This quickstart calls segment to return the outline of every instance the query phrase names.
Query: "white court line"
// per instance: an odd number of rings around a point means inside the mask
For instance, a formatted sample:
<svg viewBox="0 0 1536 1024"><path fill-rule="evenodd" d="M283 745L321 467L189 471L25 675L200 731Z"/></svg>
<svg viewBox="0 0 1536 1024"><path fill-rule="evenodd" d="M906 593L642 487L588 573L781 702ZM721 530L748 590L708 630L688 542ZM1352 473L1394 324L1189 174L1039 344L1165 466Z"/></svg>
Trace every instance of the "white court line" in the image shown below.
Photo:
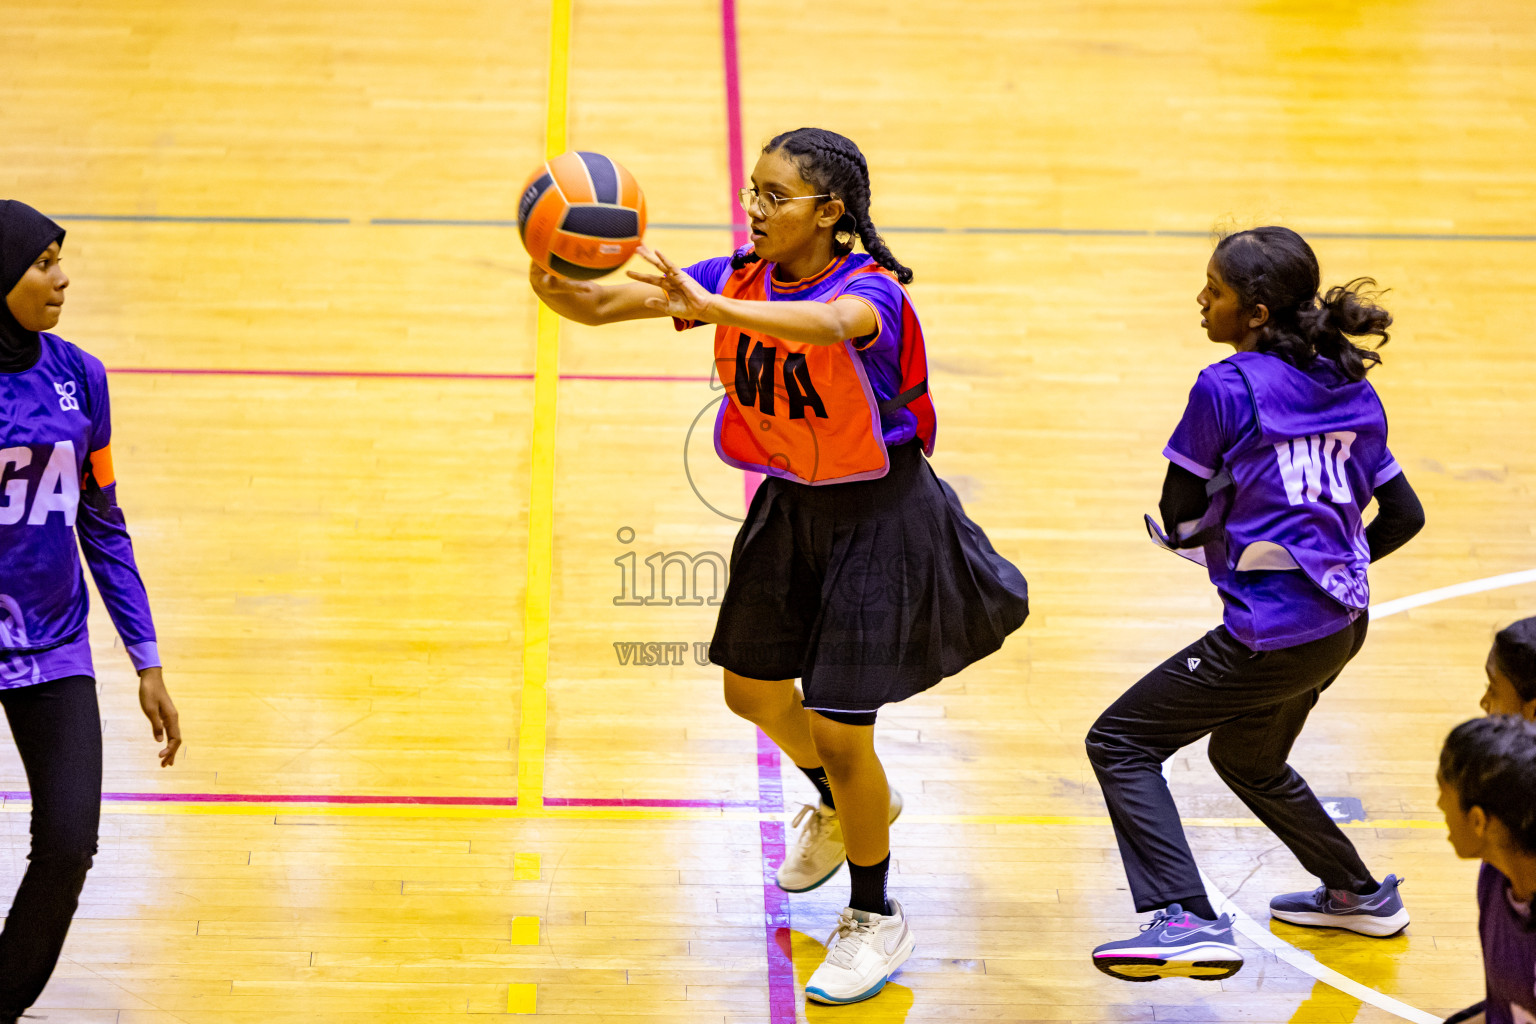
<svg viewBox="0 0 1536 1024"><path fill-rule="evenodd" d="M1311 953L1302 950L1272 933L1220 892L1202 870L1201 877L1216 913L1229 913L1233 915L1235 929L1282 961L1348 995L1417 1024L1440 1024L1442 1018L1395 999L1352 979L1317 961Z"/></svg>
<svg viewBox="0 0 1536 1024"><path fill-rule="evenodd" d="M1522 584L1536 582L1536 569L1499 575L1436 589L1382 603L1369 608L1372 621L1415 608L1445 600Z"/></svg>
<svg viewBox="0 0 1536 1024"><path fill-rule="evenodd" d="M1202 871L1201 877L1209 898L1218 913L1226 912L1233 915L1235 929L1282 961L1344 993L1416 1024L1440 1024L1442 1018L1395 999L1350 978L1318 962L1313 955L1276 936L1225 896ZM1435 589L1370 606L1370 616L1373 621L1415 608L1450 599L1503 588L1536 582L1536 570L1523 570Z"/></svg>

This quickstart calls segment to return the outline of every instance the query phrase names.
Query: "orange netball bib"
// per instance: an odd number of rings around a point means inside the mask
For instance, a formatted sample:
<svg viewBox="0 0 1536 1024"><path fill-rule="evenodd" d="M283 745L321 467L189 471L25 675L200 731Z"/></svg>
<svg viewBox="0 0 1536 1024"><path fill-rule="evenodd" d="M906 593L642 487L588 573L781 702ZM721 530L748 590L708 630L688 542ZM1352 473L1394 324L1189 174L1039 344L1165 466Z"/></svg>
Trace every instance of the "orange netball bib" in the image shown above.
<svg viewBox="0 0 1536 1024"><path fill-rule="evenodd" d="M849 482L882 477L890 468L881 428L880 413L907 406L917 415L919 439L931 454L936 423L926 381L926 363L921 328L904 293L901 356L901 394L886 404L877 400L852 339L828 346L789 341L755 331L717 326L715 342L716 369L727 393L716 422L715 442L718 455L730 465L813 485ZM720 290L725 297L766 301L769 264L759 260L734 272ZM871 262L846 274L845 281L865 272L885 272ZM842 286L827 293L824 301L833 301L843 293Z"/></svg>

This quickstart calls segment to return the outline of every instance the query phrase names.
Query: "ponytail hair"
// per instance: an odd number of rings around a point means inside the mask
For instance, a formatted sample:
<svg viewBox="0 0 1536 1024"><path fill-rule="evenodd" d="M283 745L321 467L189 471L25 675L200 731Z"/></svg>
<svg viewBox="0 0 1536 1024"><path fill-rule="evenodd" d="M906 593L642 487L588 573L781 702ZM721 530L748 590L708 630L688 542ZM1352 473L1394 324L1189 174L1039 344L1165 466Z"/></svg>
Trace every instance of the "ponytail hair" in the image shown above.
<svg viewBox="0 0 1536 1024"><path fill-rule="evenodd" d="M1523 702L1536 701L1536 616L1516 621L1496 634L1493 646L1494 658L1499 668L1513 685Z"/></svg>
<svg viewBox="0 0 1536 1024"><path fill-rule="evenodd" d="M1333 360L1349 380L1360 381L1382 358L1376 349L1390 341L1391 314L1375 301L1381 294L1373 278L1359 277L1319 295L1320 271L1314 251L1300 235L1286 227L1266 226L1229 234L1218 241L1213 258L1222 279L1232 287L1245 309L1265 305L1270 317L1258 330L1257 351L1271 353L1302 369L1319 356ZM1357 346L1350 337L1379 337L1376 347Z"/></svg>
<svg viewBox="0 0 1536 1024"><path fill-rule="evenodd" d="M1536 802L1529 797L1536 785L1536 724L1513 715L1493 715L1464 722L1450 733L1441 752L1437 778L1455 790L1464 813L1476 805L1482 807L1486 815L1501 820L1514 844L1528 854L1536 854Z"/></svg>
<svg viewBox="0 0 1536 1024"><path fill-rule="evenodd" d="M842 200L846 211L833 228L835 249L840 255L852 251L855 237L878 265L891 272L904 285L913 281L913 271L897 260L870 219L871 188L866 158L852 140L829 130L807 127L779 134L764 146L763 153L782 151L793 159L803 179L818 192ZM735 257L732 265L738 269L757 257L748 254Z"/></svg>

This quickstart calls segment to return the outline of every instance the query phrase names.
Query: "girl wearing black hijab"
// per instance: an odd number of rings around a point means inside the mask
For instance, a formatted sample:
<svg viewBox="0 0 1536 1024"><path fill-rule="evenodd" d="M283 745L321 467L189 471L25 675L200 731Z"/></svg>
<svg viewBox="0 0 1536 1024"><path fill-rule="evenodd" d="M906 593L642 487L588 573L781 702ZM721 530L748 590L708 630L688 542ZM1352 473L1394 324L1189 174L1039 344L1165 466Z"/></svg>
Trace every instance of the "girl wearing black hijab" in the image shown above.
<svg viewBox="0 0 1536 1024"><path fill-rule="evenodd" d="M65 230L23 202L0 200L0 393L0 699L27 775L33 803L30 863L0 934L0 1024L14 1022L41 994L55 966L96 850L102 787L101 727L86 619L88 602L79 556L81 550L140 679L140 703L157 739L168 741L160 755L162 767L172 764L182 741L176 711L164 684L149 605L115 493L107 380L102 362L49 332L59 320L69 281L59 262Z"/></svg>

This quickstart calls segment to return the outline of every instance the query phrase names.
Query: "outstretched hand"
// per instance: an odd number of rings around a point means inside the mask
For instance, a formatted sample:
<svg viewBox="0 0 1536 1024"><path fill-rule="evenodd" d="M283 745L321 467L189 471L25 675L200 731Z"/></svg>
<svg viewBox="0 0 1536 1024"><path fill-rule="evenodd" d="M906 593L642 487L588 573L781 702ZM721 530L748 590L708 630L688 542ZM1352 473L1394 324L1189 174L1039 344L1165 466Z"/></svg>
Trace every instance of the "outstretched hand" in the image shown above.
<svg viewBox="0 0 1536 1024"><path fill-rule="evenodd" d="M557 297L588 298L596 295L601 287L588 281L575 280L551 273L536 263L530 262L530 283L536 293L542 298Z"/></svg>
<svg viewBox="0 0 1536 1024"><path fill-rule="evenodd" d="M681 269L677 267L661 253L640 245L635 252L662 273L658 275L629 271L627 275L635 280L661 288L665 295L646 299L645 306L682 320L708 321L710 309L716 297Z"/></svg>

